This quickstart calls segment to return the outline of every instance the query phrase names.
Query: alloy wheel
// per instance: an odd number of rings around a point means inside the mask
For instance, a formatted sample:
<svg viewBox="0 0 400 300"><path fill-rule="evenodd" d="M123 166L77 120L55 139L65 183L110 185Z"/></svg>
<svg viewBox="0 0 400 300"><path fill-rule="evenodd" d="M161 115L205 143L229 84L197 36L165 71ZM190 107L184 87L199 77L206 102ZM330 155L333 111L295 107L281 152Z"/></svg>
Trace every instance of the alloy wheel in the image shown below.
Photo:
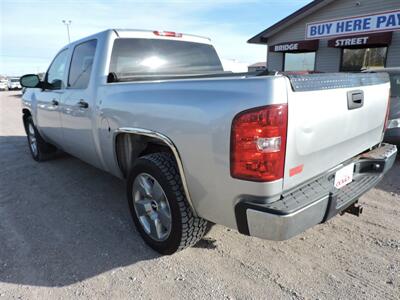
<svg viewBox="0 0 400 300"><path fill-rule="evenodd" d="M169 237L172 225L171 210L165 193L159 182L153 177L146 173L139 173L134 181L132 193L135 211L140 223L147 235L149 235L154 241L164 241Z"/></svg>
<svg viewBox="0 0 400 300"><path fill-rule="evenodd" d="M32 124L30 123L29 122L28 129L28 133L29 145L34 156L37 156L38 154L38 149L36 136L34 128Z"/></svg>

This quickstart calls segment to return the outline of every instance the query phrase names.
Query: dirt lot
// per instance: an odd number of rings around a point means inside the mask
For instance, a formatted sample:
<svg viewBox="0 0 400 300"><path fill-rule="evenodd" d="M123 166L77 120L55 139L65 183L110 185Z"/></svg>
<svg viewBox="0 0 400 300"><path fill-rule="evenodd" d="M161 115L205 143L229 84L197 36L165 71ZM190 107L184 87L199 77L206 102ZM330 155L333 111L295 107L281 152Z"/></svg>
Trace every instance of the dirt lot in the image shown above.
<svg viewBox="0 0 400 300"><path fill-rule="evenodd" d="M19 92L0 92L0 299L16 298L21 299L49 298L54 299L89 298L121 299L126 298L176 298L184 299L201 298L236 299L253 298L276 299L400 299L400 159L379 186L360 199L365 205L364 215L359 218L349 215L338 217L286 242L272 242L244 236L233 230L217 226L195 247L171 256L162 257L147 247L138 235L129 216L123 182L76 159L67 155L45 163L36 163L31 159L21 121Z"/></svg>

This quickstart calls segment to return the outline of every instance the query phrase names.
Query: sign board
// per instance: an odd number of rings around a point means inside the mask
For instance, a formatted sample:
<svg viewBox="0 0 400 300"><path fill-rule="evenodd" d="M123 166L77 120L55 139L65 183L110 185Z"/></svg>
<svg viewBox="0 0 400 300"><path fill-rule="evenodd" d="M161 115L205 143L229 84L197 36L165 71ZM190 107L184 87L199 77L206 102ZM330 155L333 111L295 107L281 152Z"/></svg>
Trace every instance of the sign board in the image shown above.
<svg viewBox="0 0 400 300"><path fill-rule="evenodd" d="M400 30L400 10L394 10L366 15L350 17L338 19L322 21L310 23L306 24L306 39L314 39L332 37L347 35L352 35L365 33L380 32Z"/></svg>
<svg viewBox="0 0 400 300"><path fill-rule="evenodd" d="M319 42L318 40L311 40L309 41L299 41L287 42L269 46L269 51L272 52L309 52L318 50Z"/></svg>
<svg viewBox="0 0 400 300"><path fill-rule="evenodd" d="M367 34L355 36L344 37L340 37L332 39L328 41L328 47L341 48L359 48L371 46L377 47L382 46L386 46L390 44L392 39L392 32L383 32L385 33L373 34Z"/></svg>

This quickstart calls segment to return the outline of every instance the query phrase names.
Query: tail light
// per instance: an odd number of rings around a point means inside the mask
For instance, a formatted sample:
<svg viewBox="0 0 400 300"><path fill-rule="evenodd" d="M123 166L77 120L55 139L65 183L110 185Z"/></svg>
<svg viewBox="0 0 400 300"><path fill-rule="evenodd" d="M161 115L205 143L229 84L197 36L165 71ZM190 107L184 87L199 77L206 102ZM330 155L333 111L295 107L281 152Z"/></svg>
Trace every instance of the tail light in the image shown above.
<svg viewBox="0 0 400 300"><path fill-rule="evenodd" d="M178 33L170 31L153 31L154 34L158 36L171 37L179 37L179 38L183 36L182 33Z"/></svg>
<svg viewBox="0 0 400 300"><path fill-rule="evenodd" d="M283 178L285 157L287 129L288 109L286 104L281 104L251 109L238 114L232 122L230 164L231 170L231 176L235 178L253 181L266 182L277 180Z"/></svg>

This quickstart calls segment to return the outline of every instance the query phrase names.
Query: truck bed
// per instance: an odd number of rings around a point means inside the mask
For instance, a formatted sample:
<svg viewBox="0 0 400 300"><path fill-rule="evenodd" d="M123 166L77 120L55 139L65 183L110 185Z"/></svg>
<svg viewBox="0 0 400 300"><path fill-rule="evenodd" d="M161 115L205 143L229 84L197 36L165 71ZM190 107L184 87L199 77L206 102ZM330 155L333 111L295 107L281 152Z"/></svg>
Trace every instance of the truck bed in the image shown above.
<svg viewBox="0 0 400 300"><path fill-rule="evenodd" d="M210 74L206 77L196 78L118 82L104 85L98 95L104 95L100 109L104 118L108 119L112 130L119 128L142 128L163 134L171 140L178 150L187 181L188 190L199 215L213 222L236 228L235 214L225 212L228 208L233 211L236 202L244 195L266 199L270 202L278 200L284 192L299 184L340 165L344 161L380 143L382 134L389 87L388 79L385 75L369 74L347 74L347 80L343 81L343 75L332 74L257 76L257 74L214 76ZM236 179L230 176L230 146L232 121L238 113L251 108L280 103L287 103L289 112L287 147L284 178L273 182L255 182ZM347 93L354 90L365 90L365 101L362 109L348 110ZM112 152L103 151L102 155L108 170L115 174L120 174L114 165L115 159ZM112 141L100 137L101 149L113 149ZM290 176L290 170L302 165L302 172L295 176Z"/></svg>

